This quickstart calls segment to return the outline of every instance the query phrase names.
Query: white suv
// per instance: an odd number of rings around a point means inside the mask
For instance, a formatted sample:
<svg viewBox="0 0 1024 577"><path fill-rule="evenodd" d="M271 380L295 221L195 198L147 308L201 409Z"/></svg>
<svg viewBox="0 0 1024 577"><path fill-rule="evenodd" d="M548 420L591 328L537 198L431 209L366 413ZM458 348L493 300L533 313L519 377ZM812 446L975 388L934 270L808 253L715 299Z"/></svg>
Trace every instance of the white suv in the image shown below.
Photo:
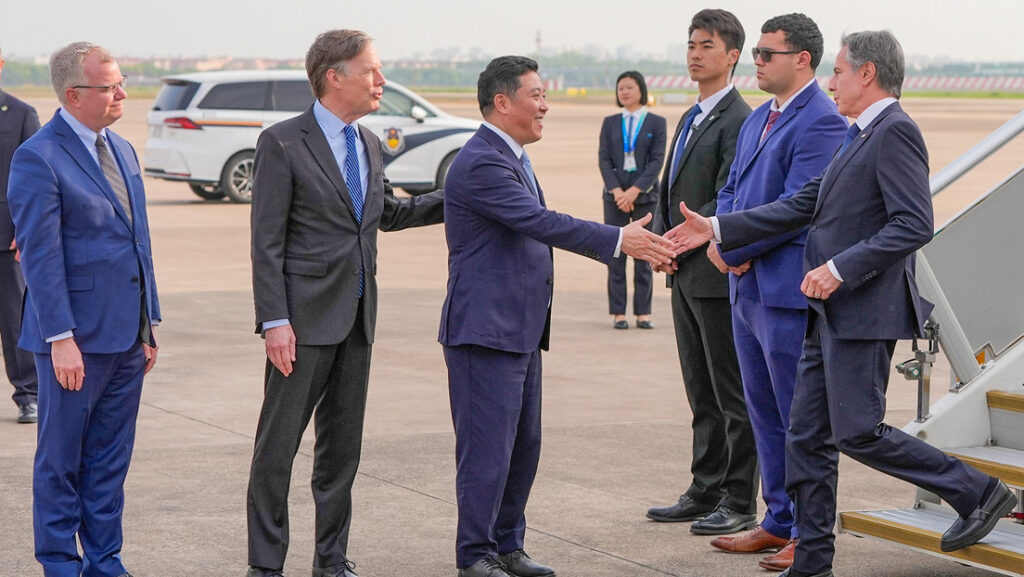
<svg viewBox="0 0 1024 577"><path fill-rule="evenodd" d="M250 202L252 165L257 136L266 127L299 114L310 106L314 99L306 74L300 70L270 70L266 71L228 71L185 74L166 77L148 117L149 137L144 153L145 174L152 177L188 183L194 193L207 200L216 200L226 196L237 202ZM478 127L480 122L446 114L419 96L394 82L387 82L377 111L360 119L359 123L375 132L381 139L386 174L393 185L415 194L443 187L447 171L455 155Z"/></svg>

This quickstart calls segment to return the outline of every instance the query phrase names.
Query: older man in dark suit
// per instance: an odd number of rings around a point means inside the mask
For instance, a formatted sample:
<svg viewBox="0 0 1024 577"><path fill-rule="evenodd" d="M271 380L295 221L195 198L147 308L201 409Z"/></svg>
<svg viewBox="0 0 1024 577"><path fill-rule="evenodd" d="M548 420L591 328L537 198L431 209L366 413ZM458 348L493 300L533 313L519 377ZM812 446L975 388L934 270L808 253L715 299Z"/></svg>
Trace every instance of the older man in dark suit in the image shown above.
<svg viewBox="0 0 1024 577"><path fill-rule="evenodd" d="M1016 497L1003 483L972 468L932 446L884 423L885 394L895 340L919 335L932 306L919 296L915 280L915 252L932 239L933 225L926 148L919 129L898 104L904 69L903 51L890 32L861 32L844 37L830 84L841 114L857 118L827 169L794 196L751 210L722 215L713 221L684 209L689 220L671 235L690 246L714 236L728 248L810 224L803 260L805 273L801 286L811 308L787 437L787 489L796 503L800 538L792 567L782 574L787 577L832 577L838 450L878 470L914 484L945 499L961 516L941 538L941 550L954 551L979 541L1016 505Z"/></svg>
<svg viewBox="0 0 1024 577"><path fill-rule="evenodd" d="M664 271L669 273L678 354L692 417L693 436L690 486L672 506L651 508L646 515L657 522L693 521L705 517L721 505L748 517L756 512L757 462L753 433L747 412L733 338L728 278L706 259L706 246L682 254ZM662 184L655 230L663 233L683 221L678 206L682 200L705 216L715 215L718 190L726 184L741 127L751 110L730 82L745 40L742 25L732 13L717 9L704 9L694 16L689 30L688 61L691 78L697 82L700 92L697 103L682 118L676 132ZM740 531L744 526L739 523L726 532Z"/></svg>
<svg viewBox="0 0 1024 577"><path fill-rule="evenodd" d="M0 90L0 337L7 376L15 390L13 399L19 410L17 421L21 423L33 423L37 421L38 382L32 354L16 347L22 319L22 306L25 284L20 266L16 259L16 244L14 236L14 227L7 201L7 190L11 160L16 148L39 129L40 123L35 109L11 95ZM0 52L0 73L5 62Z"/></svg>
<svg viewBox="0 0 1024 577"><path fill-rule="evenodd" d="M288 546L287 499L293 460L310 417L315 413L316 443L312 488L316 509L316 549L313 561L313 577L352 577L356 573L346 553L351 517L351 490L358 466L377 304L376 265L376 230L393 230L442 222L443 192L398 200L384 175L379 138L356 121L379 107L385 81L372 39L360 30L333 30L319 35L307 53L306 68L316 99L310 110L263 131L256 148L252 216L253 287L258 331L265 335L267 355L264 402L257 431L248 492L249 577L280 576Z"/></svg>
<svg viewBox="0 0 1024 577"><path fill-rule="evenodd" d="M445 202L446 235L449 251L449 277L439 334L449 372L449 389L456 439L458 523L456 560L460 577L554 577L554 571L532 560L524 551L525 509L539 461L541 432L541 350L547 350L553 293L552 245L607 263L620 252L653 262L668 263L674 254L665 240L642 227L651 221L650 214L621 228L581 220L549 210L524 146L540 140L548 105L536 61L516 55L493 59L478 79L478 100L485 122L455 158L449 173Z"/></svg>

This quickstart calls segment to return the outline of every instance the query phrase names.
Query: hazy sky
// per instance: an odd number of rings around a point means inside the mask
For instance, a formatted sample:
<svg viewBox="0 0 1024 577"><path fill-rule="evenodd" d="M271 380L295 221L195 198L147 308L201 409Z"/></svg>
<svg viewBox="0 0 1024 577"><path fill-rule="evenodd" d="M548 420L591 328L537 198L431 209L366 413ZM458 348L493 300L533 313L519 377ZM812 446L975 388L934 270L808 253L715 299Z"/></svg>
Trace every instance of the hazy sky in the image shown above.
<svg viewBox="0 0 1024 577"><path fill-rule="evenodd" d="M748 38L743 57L746 62L761 25L770 16L798 10L816 20L825 35L826 51L835 54L842 32L886 28L896 33L908 55L925 55L956 60L1024 61L1020 38L1024 22L1024 0L909 0L807 1L723 0L705 3L659 0L613 2L608 0L527 0L500 2L473 0L382 0L358 2L347 0L149 0L89 2L66 0L0 0L0 44L6 56L42 56L74 40L93 40L124 56L172 56L229 55L239 57L301 58L317 33L330 28L359 28L374 36L380 56L386 60L453 46L476 47L485 54L532 53L538 29L546 47L565 48L599 44L614 52L616 46L631 44L639 51L662 55L669 43L685 42L690 16L701 7L718 7L733 11L745 26Z"/></svg>

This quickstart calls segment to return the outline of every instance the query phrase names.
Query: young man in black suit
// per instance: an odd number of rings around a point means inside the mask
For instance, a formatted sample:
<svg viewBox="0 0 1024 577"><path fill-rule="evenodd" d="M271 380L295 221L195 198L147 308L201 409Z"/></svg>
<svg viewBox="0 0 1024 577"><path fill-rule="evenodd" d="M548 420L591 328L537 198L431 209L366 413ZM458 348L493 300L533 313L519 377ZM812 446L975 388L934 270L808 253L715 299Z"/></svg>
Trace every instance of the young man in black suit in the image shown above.
<svg viewBox="0 0 1024 577"><path fill-rule="evenodd" d="M691 463L692 483L673 505L649 509L647 516L657 522L699 521L712 514L712 519L695 523L690 530L711 534L733 533L750 527L755 521L757 486L757 462L752 430L747 413L733 339L727 277L707 260L705 246L682 253L673 264L661 269L669 274L678 353L688 400L693 414L693 457ZM700 93L697 104L683 116L676 131L662 181L656 231L666 231L682 222L678 204L683 201L708 217L716 212L718 190L727 182L741 126L751 110L730 82L744 42L744 30L735 16L725 10L707 9L696 13L690 25L687 62L691 78L697 82Z"/></svg>

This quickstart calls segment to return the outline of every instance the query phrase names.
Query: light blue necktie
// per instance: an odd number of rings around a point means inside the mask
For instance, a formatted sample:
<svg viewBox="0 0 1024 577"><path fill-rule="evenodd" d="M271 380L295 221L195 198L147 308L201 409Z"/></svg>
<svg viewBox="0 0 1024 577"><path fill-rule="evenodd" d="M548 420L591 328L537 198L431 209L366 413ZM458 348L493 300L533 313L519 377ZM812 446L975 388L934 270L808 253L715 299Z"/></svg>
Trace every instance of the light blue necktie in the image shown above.
<svg viewBox="0 0 1024 577"><path fill-rule="evenodd" d="M696 117L703 112L699 104L695 105L687 117L675 147L672 161L669 186L674 182L680 168L681 157L685 148L685 144L691 128Z"/></svg>
<svg viewBox="0 0 1024 577"><path fill-rule="evenodd" d="M361 182L358 153L356 147L356 128L351 124L345 126L344 131L346 140L345 181L354 209L357 222L361 222L363 212L364 200ZM364 286L364 272L361 267L359 278L359 296L363 296Z"/></svg>
<svg viewBox="0 0 1024 577"><path fill-rule="evenodd" d="M537 187L536 180L529 157L525 150L523 150L521 160L528 177L530 187L534 195L539 198L539 193Z"/></svg>

